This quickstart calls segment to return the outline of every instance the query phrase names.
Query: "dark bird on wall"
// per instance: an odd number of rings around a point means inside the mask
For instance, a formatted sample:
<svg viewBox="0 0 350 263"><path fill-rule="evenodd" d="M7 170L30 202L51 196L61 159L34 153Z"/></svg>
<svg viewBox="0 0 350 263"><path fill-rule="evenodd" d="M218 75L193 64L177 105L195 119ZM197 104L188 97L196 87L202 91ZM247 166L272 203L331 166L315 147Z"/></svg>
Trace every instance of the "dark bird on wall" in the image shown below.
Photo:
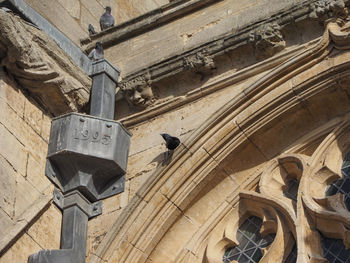
<svg viewBox="0 0 350 263"><path fill-rule="evenodd" d="M97 33L96 32L94 28L90 23L88 26L89 35L93 35Z"/></svg>
<svg viewBox="0 0 350 263"><path fill-rule="evenodd" d="M111 27L114 26L115 21L113 16L111 14L111 8L110 6L106 6L105 10L107 11L101 16L100 21L100 26L102 31Z"/></svg>
<svg viewBox="0 0 350 263"><path fill-rule="evenodd" d="M169 163L172 157L174 150L179 146L180 142L180 141L178 138L165 133L161 134L160 135L162 136L166 143L166 148L167 146L168 151L164 153L164 158L163 165L165 165Z"/></svg>
<svg viewBox="0 0 350 263"><path fill-rule="evenodd" d="M162 134L160 134L163 138L165 140L167 149L171 151L172 151L177 148L180 143L180 140L176 137L174 137L168 134L164 133Z"/></svg>
<svg viewBox="0 0 350 263"><path fill-rule="evenodd" d="M96 42L96 46L95 47L90 53L88 56L91 60L96 61L104 58L104 53L103 49L102 42Z"/></svg>

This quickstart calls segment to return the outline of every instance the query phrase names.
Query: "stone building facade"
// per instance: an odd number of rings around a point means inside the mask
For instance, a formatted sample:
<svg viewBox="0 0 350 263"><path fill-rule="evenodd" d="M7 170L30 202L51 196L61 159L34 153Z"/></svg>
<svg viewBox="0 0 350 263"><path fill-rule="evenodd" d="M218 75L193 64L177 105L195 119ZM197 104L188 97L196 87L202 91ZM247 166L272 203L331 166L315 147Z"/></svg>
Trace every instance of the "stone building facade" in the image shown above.
<svg viewBox="0 0 350 263"><path fill-rule="evenodd" d="M103 200L103 213L88 222L86 262L138 263L184 262L188 263L247 262L349 262L350 258L350 194L350 114L350 37L349 0L263 0L259 1L215 0L179 0L115 1L109 0L39 1L25 0L28 5L87 55L99 40L103 43L106 59L121 71L116 96L115 117L132 133L124 191ZM62 213L53 202L54 186L44 174L52 118L68 112L88 113L92 81L88 74L56 38L14 13L0 9L0 135L0 263L25 263L29 256L41 250L60 250ZM98 21L105 5L111 5L117 23L115 27L99 32ZM169 160L160 132L180 137L181 143ZM98 33L88 36L87 24L93 24Z"/></svg>

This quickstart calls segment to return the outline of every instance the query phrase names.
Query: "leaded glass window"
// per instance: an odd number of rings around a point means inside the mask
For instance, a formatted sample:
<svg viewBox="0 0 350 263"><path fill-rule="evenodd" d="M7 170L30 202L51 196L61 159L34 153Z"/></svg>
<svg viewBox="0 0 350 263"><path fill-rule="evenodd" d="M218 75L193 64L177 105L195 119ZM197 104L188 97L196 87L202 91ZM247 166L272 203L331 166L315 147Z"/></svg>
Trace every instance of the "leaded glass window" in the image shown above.
<svg viewBox="0 0 350 263"><path fill-rule="evenodd" d="M223 262L228 263L234 260L240 263L252 263L259 262L262 256L261 248L267 247L269 245L274 241L275 234L270 234L264 237L261 236L259 231L262 225L262 221L259 217L251 216L240 226L237 232L237 238L239 245L235 247L227 249L223 257Z"/></svg>
<svg viewBox="0 0 350 263"><path fill-rule="evenodd" d="M350 250L346 250L342 240L338 239L333 239L322 236L322 244L324 257L329 260L330 263L341 263L346 262L350 263ZM350 209L350 155L349 153L343 163L341 170L342 172L343 178L336 181L330 185L326 192L328 196L336 194L340 192L344 195L344 201L349 211Z"/></svg>
<svg viewBox="0 0 350 263"><path fill-rule="evenodd" d="M344 200L347 207L350 212L350 155L349 153L343 163L341 171L342 171L343 178L338 180L335 182L331 184L327 190L326 195L333 195L339 192L343 194L344 194Z"/></svg>
<svg viewBox="0 0 350 263"><path fill-rule="evenodd" d="M291 199L295 201L297 201L297 195L298 191L299 183L297 179L294 178L288 181L287 188L283 193L286 197Z"/></svg>
<svg viewBox="0 0 350 263"><path fill-rule="evenodd" d="M338 239L334 239L323 237L322 238L323 256L327 259L328 259L329 263L350 263L350 250L346 250L342 240Z"/></svg>

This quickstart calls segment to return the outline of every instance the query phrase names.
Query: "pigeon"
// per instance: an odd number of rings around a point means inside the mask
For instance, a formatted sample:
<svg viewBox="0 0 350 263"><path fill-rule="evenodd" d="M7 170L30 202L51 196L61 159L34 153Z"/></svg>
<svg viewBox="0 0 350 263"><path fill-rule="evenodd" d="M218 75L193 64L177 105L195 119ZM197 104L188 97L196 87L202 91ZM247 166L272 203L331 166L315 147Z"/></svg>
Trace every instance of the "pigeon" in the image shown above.
<svg viewBox="0 0 350 263"><path fill-rule="evenodd" d="M90 53L88 56L92 61L95 61L100 60L104 58L104 53L103 49L102 42L98 42L100 41L96 42L96 46L95 47Z"/></svg>
<svg viewBox="0 0 350 263"><path fill-rule="evenodd" d="M89 36L96 34L96 32L94 28L90 23L88 26L89 35L91 35Z"/></svg>
<svg viewBox="0 0 350 263"><path fill-rule="evenodd" d="M106 6L105 10L107 11L102 15L100 19L100 23L101 31L102 31L109 28L114 26L115 21L113 16L111 14L111 8L110 6Z"/></svg>
<svg viewBox="0 0 350 263"><path fill-rule="evenodd" d="M6 7L1 7L2 10L8 13L12 12L12 10Z"/></svg>
<svg viewBox="0 0 350 263"><path fill-rule="evenodd" d="M176 137L174 137L168 134L164 133L162 134L160 134L163 138L165 140L167 149L170 151L172 151L177 148L180 143L180 140Z"/></svg>

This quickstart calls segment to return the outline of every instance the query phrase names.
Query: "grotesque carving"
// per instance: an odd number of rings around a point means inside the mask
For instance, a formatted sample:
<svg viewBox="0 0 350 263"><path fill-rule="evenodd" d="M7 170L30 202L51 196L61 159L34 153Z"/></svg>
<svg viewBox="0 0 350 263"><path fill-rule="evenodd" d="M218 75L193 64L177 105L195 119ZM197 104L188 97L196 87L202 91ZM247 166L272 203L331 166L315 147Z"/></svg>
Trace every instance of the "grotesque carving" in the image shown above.
<svg viewBox="0 0 350 263"><path fill-rule="evenodd" d="M150 76L149 74L145 74L136 78L120 84L120 87L123 92L124 95L129 104L134 107L139 109L143 109L146 108L151 105L154 104L155 100L155 96L154 96L151 84Z"/></svg>
<svg viewBox="0 0 350 263"><path fill-rule="evenodd" d="M319 19L321 21L326 21L327 19L334 18L343 18L347 17L348 13L348 9L346 8L344 0L320 0L315 3L311 6L312 10L310 17Z"/></svg>
<svg viewBox="0 0 350 263"><path fill-rule="evenodd" d="M0 10L0 61L2 67L6 68L7 72L12 75L21 86L29 91L36 100L45 108L54 115L58 115L65 112L80 109L89 99L89 92L91 84L91 80L79 67L75 65L65 53L43 32L10 13Z"/></svg>
<svg viewBox="0 0 350 263"><path fill-rule="evenodd" d="M203 51L197 53L193 55L188 56L184 58L183 62L186 69L190 69L197 73L202 75L204 78L204 75L208 75L212 73L216 70L216 66L214 61L212 57L209 55L207 50L203 50Z"/></svg>
<svg viewBox="0 0 350 263"><path fill-rule="evenodd" d="M257 59L261 59L269 57L284 49L286 44L280 31L280 26L276 23L271 23L269 24L265 24L260 27L256 30L250 34L249 42L251 42L255 49L255 55Z"/></svg>

